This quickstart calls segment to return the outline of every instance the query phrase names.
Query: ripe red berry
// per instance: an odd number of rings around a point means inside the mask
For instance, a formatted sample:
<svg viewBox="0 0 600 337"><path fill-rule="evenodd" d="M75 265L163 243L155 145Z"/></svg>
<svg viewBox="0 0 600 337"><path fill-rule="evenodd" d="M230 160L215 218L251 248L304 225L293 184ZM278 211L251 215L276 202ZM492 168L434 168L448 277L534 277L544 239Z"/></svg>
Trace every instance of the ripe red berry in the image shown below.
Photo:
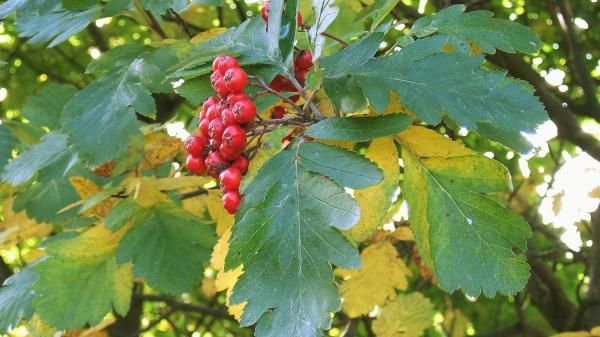
<svg viewBox="0 0 600 337"><path fill-rule="evenodd" d="M231 147L224 143L223 142L219 148L219 152L223 158L224 159L230 161L234 161L238 159L242 155L243 151L243 149L239 149Z"/></svg>
<svg viewBox="0 0 600 337"><path fill-rule="evenodd" d="M302 69L295 71L295 76L298 82L303 86L304 86L307 74L308 74L309 70L307 69Z"/></svg>
<svg viewBox="0 0 600 337"><path fill-rule="evenodd" d="M285 113L285 108L282 106L276 106L271 109L271 118L276 119L280 119L284 117Z"/></svg>
<svg viewBox="0 0 600 337"><path fill-rule="evenodd" d="M228 69L235 67L239 67L239 63L238 62L234 57L228 56L224 56L221 60L218 65L218 69L220 73L224 75Z"/></svg>
<svg viewBox="0 0 600 337"><path fill-rule="evenodd" d="M294 64L295 69L308 69L312 68L313 64L312 59L312 52L308 50L302 50L295 59Z"/></svg>
<svg viewBox="0 0 600 337"><path fill-rule="evenodd" d="M187 156L186 161L186 166L189 171L197 175L203 175L206 173L207 169L205 162L205 159L202 157L195 157L190 154L190 155Z"/></svg>
<svg viewBox="0 0 600 337"><path fill-rule="evenodd" d="M223 79L223 75L221 73L217 72L213 72L210 77L210 80L211 84L213 87L214 88L216 84L219 80Z"/></svg>
<svg viewBox="0 0 600 337"><path fill-rule="evenodd" d="M213 71L218 71L218 66L219 64L222 60L224 56L217 56L214 60L212 66Z"/></svg>
<svg viewBox="0 0 600 337"><path fill-rule="evenodd" d="M221 98L224 98L228 96L231 92L227 87L227 86L224 80L223 79L219 79L214 85L214 89Z"/></svg>
<svg viewBox="0 0 600 337"><path fill-rule="evenodd" d="M208 144L207 138L203 136L198 136L192 135L186 139L185 144L185 148L188 153L195 157L199 157L203 156L205 151Z"/></svg>
<svg viewBox="0 0 600 337"><path fill-rule="evenodd" d="M230 165L233 167L237 167L244 175L247 171L249 166L249 161L246 157L242 155Z"/></svg>
<svg viewBox="0 0 600 337"><path fill-rule="evenodd" d="M248 83L247 74L242 68L238 67L228 68L223 77L223 78L228 88L231 92L241 92L245 88Z"/></svg>
<svg viewBox="0 0 600 337"><path fill-rule="evenodd" d="M241 201L241 198L238 191L231 191L226 193L225 193L222 198L222 203L224 208L231 214L235 214L239 205Z"/></svg>
<svg viewBox="0 0 600 337"><path fill-rule="evenodd" d="M217 140L221 140L225 127L219 118L215 118L210 122L209 127L209 134L210 138Z"/></svg>
<svg viewBox="0 0 600 337"><path fill-rule="evenodd" d="M241 172L238 168L234 167L230 167L223 171L219 176L220 184L220 188L223 193L231 191L236 191L239 189L242 176Z"/></svg>
<svg viewBox="0 0 600 337"><path fill-rule="evenodd" d="M245 130L238 125L234 124L227 127L222 134L222 141L224 145L233 149L243 150L245 148L247 140Z"/></svg>
<svg viewBox="0 0 600 337"><path fill-rule="evenodd" d="M297 26L302 26L303 22L303 18L300 12L298 12L297 15Z"/></svg>
<svg viewBox="0 0 600 337"><path fill-rule="evenodd" d="M241 124L249 123L249 122L253 121L256 116L256 107L252 101L248 100L243 100L238 102L233 106L232 110L236 120Z"/></svg>
<svg viewBox="0 0 600 337"><path fill-rule="evenodd" d="M207 119L209 118L203 118L202 120L201 118L199 125L199 129L204 137L209 137L208 127L209 127L210 120Z"/></svg>
<svg viewBox="0 0 600 337"><path fill-rule="evenodd" d="M235 118L231 109L227 108L225 108L221 113L221 120L223 124L226 127L235 124L237 124L237 122Z"/></svg>
<svg viewBox="0 0 600 337"><path fill-rule="evenodd" d="M210 106L212 106L218 103L218 99L216 97L212 96L211 95L203 104L202 109L202 113L201 118L203 118L208 110Z"/></svg>
<svg viewBox="0 0 600 337"><path fill-rule="evenodd" d="M209 146L212 151L218 151L220 148L222 144L222 142L221 140L211 139L209 142Z"/></svg>
<svg viewBox="0 0 600 337"><path fill-rule="evenodd" d="M216 104L215 106L214 104L213 106L209 107L205 115L205 120L206 118L209 122L218 117L219 115Z"/></svg>
<svg viewBox="0 0 600 337"><path fill-rule="evenodd" d="M264 21L268 21L268 12L270 5L269 1L265 1L262 8L261 9L261 17L262 17Z"/></svg>
<svg viewBox="0 0 600 337"><path fill-rule="evenodd" d="M205 160L206 165L208 174L214 178L218 178L218 177L221 172L229 167L229 163L216 151L213 151L208 154Z"/></svg>
<svg viewBox="0 0 600 337"><path fill-rule="evenodd" d="M233 93L228 96L227 101L230 105L233 105L239 101L243 100L248 99L247 95L244 93Z"/></svg>

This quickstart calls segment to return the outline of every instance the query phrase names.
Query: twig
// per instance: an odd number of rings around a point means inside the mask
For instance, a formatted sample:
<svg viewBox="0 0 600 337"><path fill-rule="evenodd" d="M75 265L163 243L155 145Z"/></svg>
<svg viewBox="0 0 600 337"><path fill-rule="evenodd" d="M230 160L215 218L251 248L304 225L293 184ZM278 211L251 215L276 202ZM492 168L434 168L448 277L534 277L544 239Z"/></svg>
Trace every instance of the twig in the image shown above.
<svg viewBox="0 0 600 337"><path fill-rule="evenodd" d="M147 22L149 27L163 39L165 39L168 37L166 33L160 25L154 16L150 11L145 10L138 0L135 3L136 8L145 19Z"/></svg>
<svg viewBox="0 0 600 337"><path fill-rule="evenodd" d="M192 38L193 36L194 35L190 32L186 22L183 19L179 14L172 9L169 9L169 11L175 18L178 23L183 29L189 38Z"/></svg>
<svg viewBox="0 0 600 337"><path fill-rule="evenodd" d="M344 48L350 45L349 44L349 43L338 37L334 35L327 32L321 32L320 35L331 39L339 43ZM307 31L311 29L311 26L306 24L304 24L300 27L305 31Z"/></svg>
<svg viewBox="0 0 600 337"><path fill-rule="evenodd" d="M202 195L208 194L208 190L203 188L199 188L199 189L190 192L184 193L178 196L180 200L184 200L196 197Z"/></svg>

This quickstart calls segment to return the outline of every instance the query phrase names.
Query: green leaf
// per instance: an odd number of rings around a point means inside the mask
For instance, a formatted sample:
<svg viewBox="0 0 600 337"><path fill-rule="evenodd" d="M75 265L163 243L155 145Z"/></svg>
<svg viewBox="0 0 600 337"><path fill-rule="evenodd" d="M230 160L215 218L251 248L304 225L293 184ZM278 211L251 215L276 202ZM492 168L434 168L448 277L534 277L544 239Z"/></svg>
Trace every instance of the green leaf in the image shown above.
<svg viewBox="0 0 600 337"><path fill-rule="evenodd" d="M332 78L341 77L352 73L370 60L378 50L384 35L381 33L370 33L340 51L322 59L321 64L323 68L323 76L326 78Z"/></svg>
<svg viewBox="0 0 600 337"><path fill-rule="evenodd" d="M33 288L36 294L33 305L43 321L58 329L79 328L88 324L93 326L101 322L104 317L114 309L119 315L123 316L128 312L133 286L133 276L131 264L118 265L115 258L114 254L122 232L114 233L107 230L101 225L97 225L78 236L52 242L46 249L49 257L34 267L35 271L40 274L40 278Z"/></svg>
<svg viewBox="0 0 600 337"><path fill-rule="evenodd" d="M0 172L2 172L2 169L5 165L12 157L12 151L16 145L17 139L13 135L11 131L5 126L0 124Z"/></svg>
<svg viewBox="0 0 600 337"><path fill-rule="evenodd" d="M369 79L371 84L379 80L379 91L391 89L397 92L401 101L412 112L425 122L434 125L440 122L442 112L459 125L475 131L480 123L488 122L506 130L511 130L515 134L522 132L531 132L548 118L543 106L533 94L532 89L520 81L505 77L505 73L489 71L480 68L484 58L480 56L474 57L461 53L442 53L438 51L451 39L443 38L419 40L391 56L370 61L355 72L354 77L359 83L364 79ZM485 136L487 128L479 131ZM378 95L374 100L382 100Z"/></svg>
<svg viewBox="0 0 600 337"><path fill-rule="evenodd" d="M30 187L24 192L16 196L14 207L16 211L26 210L28 216L40 222L53 223L58 223L69 219L77 214L77 210L75 209L59 213L62 209L71 204L81 199L66 178L58 178L45 182L39 182Z"/></svg>
<svg viewBox="0 0 600 337"><path fill-rule="evenodd" d="M111 209L104 220L104 223L107 228L113 231L118 231L129 222L136 213L141 209L137 202L136 202L131 199L124 199Z"/></svg>
<svg viewBox="0 0 600 337"><path fill-rule="evenodd" d="M431 130L415 126L399 136L403 149L402 153L405 169L405 181L403 191L406 196L410 211L410 220L420 254L425 262L433 271L442 289L452 292L460 288L469 296L477 296L482 292L490 298L498 292L502 294L514 294L524 287L529 277L529 267L523 253L526 249L526 240L532 235L529 226L521 216L503 207L490 193L511 192L511 182L508 170L500 163L475 153Z"/></svg>
<svg viewBox="0 0 600 337"><path fill-rule="evenodd" d="M401 0L375 0L375 2L370 6L364 9L359 15L355 21L359 22L369 17L373 19L371 26L371 30L374 30L384 19L397 4Z"/></svg>
<svg viewBox="0 0 600 337"><path fill-rule="evenodd" d="M275 63L283 65L288 68L292 67L293 51L297 28L297 18L298 6L296 0L291 0L285 1L285 9L283 0L274 0L270 2L267 29L267 52L271 59L280 60Z"/></svg>
<svg viewBox="0 0 600 337"><path fill-rule="evenodd" d="M166 93L172 91L170 83L166 79L166 70L178 61L174 52L165 47L141 53L136 56L140 49L139 45L117 49L108 53L97 62L89 66L88 71L102 72L108 69L114 62L118 65L78 93L68 102L63 111L63 129L69 136L69 142L78 153L81 159L94 167L109 161L122 158L126 155L128 150L125 144L134 137L139 135L139 125L134 112L153 118L157 114L152 92ZM122 57L125 61L113 62Z"/></svg>
<svg viewBox="0 0 600 337"><path fill-rule="evenodd" d="M141 3L144 8L157 14L160 15L164 14L168 9L172 9L179 14L189 7L190 4L188 0L141 0Z"/></svg>
<svg viewBox="0 0 600 337"><path fill-rule="evenodd" d="M333 79L325 78L323 83L326 93L336 106L343 112L350 112L361 111L367 108L367 101L362 92L358 81L352 77L348 76Z"/></svg>
<svg viewBox="0 0 600 337"><path fill-rule="evenodd" d="M466 8L464 5L453 5L442 10L434 16L427 16L416 21L412 27L410 33L418 37L424 37L435 33L453 35L466 39L474 43L486 53L495 53L496 48L506 52L513 52L518 51L526 53L534 53L538 51L542 43L537 36L530 28L508 20L492 18L493 13L489 11L473 11L465 12Z"/></svg>
<svg viewBox="0 0 600 337"><path fill-rule="evenodd" d="M52 83L45 86L36 93L36 95L27 97L23 107L23 116L27 118L32 124L38 127L46 127L52 130L59 128L61 112L64 106L77 91L73 86Z"/></svg>
<svg viewBox="0 0 600 337"><path fill-rule="evenodd" d="M0 5L0 19L4 19L5 18L12 14L12 13L17 11L27 4L28 0L8 0Z"/></svg>
<svg viewBox="0 0 600 337"><path fill-rule="evenodd" d="M326 41L324 36L321 33L325 32L329 26L333 23L339 13L340 8L333 5L334 0L312 0L312 7L316 17L315 22L309 30L309 35L312 48L313 60L319 59L323 50Z"/></svg>
<svg viewBox="0 0 600 337"><path fill-rule="evenodd" d="M209 76L208 75L186 80L183 84L182 84L174 89L178 94L185 98L189 101L194 105L201 105L209 97L215 95L214 90L211 85Z"/></svg>
<svg viewBox="0 0 600 337"><path fill-rule="evenodd" d="M144 46L142 44L134 43L128 43L109 50L103 54L100 58L91 61L86 68L86 74L103 74L115 68L120 68L129 66L144 50Z"/></svg>
<svg viewBox="0 0 600 337"><path fill-rule="evenodd" d="M261 337L269 336L312 337L321 336L321 330L329 328L331 323L330 313L340 309L340 298L334 281L331 264L347 268L357 268L360 264L360 257L357 251L342 235L337 229L351 228L360 219L360 211L355 201L338 185L327 178L304 169L296 158L303 143L294 145L292 149L278 153L265 164L247 189L236 216L225 266L227 271L243 264L244 273L236 284L231 297L231 304L246 302L241 320L243 327L257 323L256 336Z"/></svg>
<svg viewBox="0 0 600 337"><path fill-rule="evenodd" d="M365 141L395 134L404 130L413 122L407 115L399 114L391 114L374 117L344 117L346 118L334 117L328 118L317 123L309 127L305 133L308 136L319 139L345 141Z"/></svg>
<svg viewBox="0 0 600 337"><path fill-rule="evenodd" d="M5 334L9 330L14 328L20 323L22 319L29 319L33 314L32 302L34 297L34 293L31 289L32 285L39 280L39 276L30 268L25 268L20 272L13 275L6 280L0 290L0 334Z"/></svg>
<svg viewBox="0 0 600 337"><path fill-rule="evenodd" d="M97 6L90 7L80 11L72 11L64 9L59 0L50 0L46 1L30 1L19 9L19 13L15 20L16 29L20 33L19 36L30 38L28 42L32 44L43 43L48 43L48 47L54 47L87 27L93 20L101 8Z"/></svg>
<svg viewBox="0 0 600 337"><path fill-rule="evenodd" d="M1 176L3 180L14 185L20 184L28 180L40 170L56 162L68 154L67 144L65 135L57 132L52 132L45 135L41 140L41 142L30 147L6 165L5 169Z"/></svg>
<svg viewBox="0 0 600 337"><path fill-rule="evenodd" d="M80 10L84 10L97 4L101 1L99 0L61 0L62 4L63 7L68 10L76 11Z"/></svg>
<svg viewBox="0 0 600 337"><path fill-rule="evenodd" d="M130 261L134 264L134 271L136 276L142 277L153 287L171 294L178 294L190 290L201 281L203 273L203 264L209 260L212 248L216 242L215 234L211 228L195 216L172 204L159 204L137 215L133 223L133 227L123 238L117 252L117 259L120 264Z"/></svg>
<svg viewBox="0 0 600 337"><path fill-rule="evenodd" d="M364 157L354 152L337 147L314 142L308 142L302 144L299 150L299 154L300 164L306 169L312 172L319 173L327 176L339 183L340 185L356 189L364 188L379 183L383 178L382 171L373 163Z"/></svg>

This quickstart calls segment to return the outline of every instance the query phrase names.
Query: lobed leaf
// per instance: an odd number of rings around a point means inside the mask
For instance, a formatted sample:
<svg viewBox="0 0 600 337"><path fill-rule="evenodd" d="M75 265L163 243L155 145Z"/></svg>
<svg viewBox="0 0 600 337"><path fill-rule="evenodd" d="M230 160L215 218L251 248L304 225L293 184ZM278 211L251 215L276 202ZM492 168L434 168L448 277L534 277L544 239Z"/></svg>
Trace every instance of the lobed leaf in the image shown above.
<svg viewBox="0 0 600 337"><path fill-rule="evenodd" d="M31 288L34 283L38 281L39 277L31 268L24 268L21 272L17 273L6 279L0 290L0 334L4 334L13 329L20 323L22 319L30 319L35 311L32 305L34 297L34 293Z"/></svg>

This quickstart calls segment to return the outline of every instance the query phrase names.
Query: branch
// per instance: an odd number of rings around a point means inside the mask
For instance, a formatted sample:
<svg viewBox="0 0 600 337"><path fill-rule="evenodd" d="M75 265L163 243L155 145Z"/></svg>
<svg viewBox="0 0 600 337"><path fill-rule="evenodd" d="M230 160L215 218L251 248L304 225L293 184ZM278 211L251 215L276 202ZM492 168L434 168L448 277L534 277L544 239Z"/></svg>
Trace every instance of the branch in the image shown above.
<svg viewBox="0 0 600 337"><path fill-rule="evenodd" d="M140 295L139 298L144 301L151 302L162 302L168 305L175 310L200 313L206 315L229 320L237 322L234 318L230 316L227 312L219 309L205 306L186 303L177 301L173 298L168 296L156 295Z"/></svg>
<svg viewBox="0 0 600 337"><path fill-rule="evenodd" d="M585 61L583 53L583 49L578 40L574 29L572 11L568 0L557 0L556 2L559 10L557 13L559 24L563 32L571 55L571 59L574 64L575 75L583 90L585 96L586 104L597 113L600 113L600 106L596 97L596 89L589 72L586 68Z"/></svg>

